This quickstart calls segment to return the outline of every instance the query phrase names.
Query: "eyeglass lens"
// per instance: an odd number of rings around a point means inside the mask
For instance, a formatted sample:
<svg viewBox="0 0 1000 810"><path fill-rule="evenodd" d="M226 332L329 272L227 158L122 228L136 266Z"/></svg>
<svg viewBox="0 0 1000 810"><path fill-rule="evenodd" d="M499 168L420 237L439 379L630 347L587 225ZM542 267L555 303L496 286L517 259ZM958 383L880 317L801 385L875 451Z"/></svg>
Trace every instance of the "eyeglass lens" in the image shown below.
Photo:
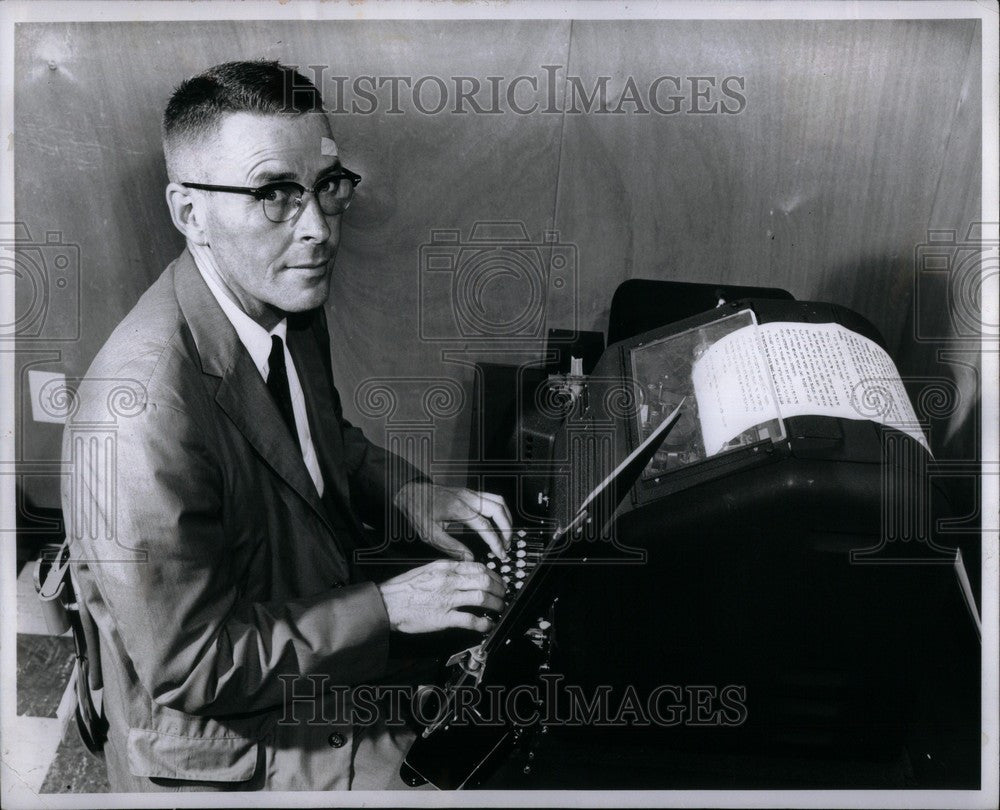
<svg viewBox="0 0 1000 810"><path fill-rule="evenodd" d="M303 198L306 191L296 184L276 184L268 189L267 194L262 198L265 214L271 221L282 222L293 218L303 204ZM334 177L322 182L315 190L319 205L324 214L333 215L343 212L349 205L354 195L354 184L346 177Z"/></svg>

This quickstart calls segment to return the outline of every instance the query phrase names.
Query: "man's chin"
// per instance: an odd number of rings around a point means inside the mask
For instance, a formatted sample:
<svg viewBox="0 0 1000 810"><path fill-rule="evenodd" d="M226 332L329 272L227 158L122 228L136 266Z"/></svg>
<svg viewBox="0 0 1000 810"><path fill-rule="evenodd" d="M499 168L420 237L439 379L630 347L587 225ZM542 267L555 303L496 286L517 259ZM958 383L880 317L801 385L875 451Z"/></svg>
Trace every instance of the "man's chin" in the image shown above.
<svg viewBox="0 0 1000 810"><path fill-rule="evenodd" d="M323 305L328 298L330 289L329 275L327 274L314 280L306 279L296 285L294 290L289 290L287 295L283 296L281 308L290 313L309 311Z"/></svg>

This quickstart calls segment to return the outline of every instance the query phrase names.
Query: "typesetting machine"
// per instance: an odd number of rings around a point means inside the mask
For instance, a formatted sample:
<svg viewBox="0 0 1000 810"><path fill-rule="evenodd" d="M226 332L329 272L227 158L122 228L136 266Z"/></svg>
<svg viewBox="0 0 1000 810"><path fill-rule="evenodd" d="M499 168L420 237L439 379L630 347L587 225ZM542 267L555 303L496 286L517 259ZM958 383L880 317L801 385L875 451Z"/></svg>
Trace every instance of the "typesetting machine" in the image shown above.
<svg viewBox="0 0 1000 810"><path fill-rule="evenodd" d="M504 494L520 527L508 562L482 556L507 584L506 605L492 632L457 643L423 716L428 717L400 772L412 785L428 781L440 788L947 787L979 784L979 643L976 601L961 554L935 530L951 508L934 475L932 455L882 339L870 323L844 307L782 298L742 298L614 342L583 365L481 369L476 400L495 411L474 413L474 423L500 427L470 475L470 486ZM458 722L464 690L490 691L528 686L493 725ZM567 718L546 702L570 699L567 689L589 697L606 693L611 717ZM630 689L640 712L622 713L620 700ZM647 710L659 695L654 721Z"/></svg>

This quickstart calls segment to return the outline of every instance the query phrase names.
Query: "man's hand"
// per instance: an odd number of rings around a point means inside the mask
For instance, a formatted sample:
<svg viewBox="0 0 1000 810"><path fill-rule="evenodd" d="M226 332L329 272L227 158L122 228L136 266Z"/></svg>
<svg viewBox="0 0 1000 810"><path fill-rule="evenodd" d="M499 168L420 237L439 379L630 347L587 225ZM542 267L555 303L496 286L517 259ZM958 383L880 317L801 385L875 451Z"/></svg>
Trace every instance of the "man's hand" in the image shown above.
<svg viewBox="0 0 1000 810"><path fill-rule="evenodd" d="M392 578L378 586L386 606L391 629L407 633L420 633L452 628L463 628L486 633L492 626L492 619L457 609L465 606L499 613L503 606L504 587L501 578L480 563L438 560Z"/></svg>
<svg viewBox="0 0 1000 810"><path fill-rule="evenodd" d="M439 486L426 482L410 482L399 489L393 502L414 526L424 542L456 559L471 561L474 555L460 542L445 531L446 523L462 523L476 531L494 554L501 559L506 559L512 535L511 517L502 496L467 489Z"/></svg>

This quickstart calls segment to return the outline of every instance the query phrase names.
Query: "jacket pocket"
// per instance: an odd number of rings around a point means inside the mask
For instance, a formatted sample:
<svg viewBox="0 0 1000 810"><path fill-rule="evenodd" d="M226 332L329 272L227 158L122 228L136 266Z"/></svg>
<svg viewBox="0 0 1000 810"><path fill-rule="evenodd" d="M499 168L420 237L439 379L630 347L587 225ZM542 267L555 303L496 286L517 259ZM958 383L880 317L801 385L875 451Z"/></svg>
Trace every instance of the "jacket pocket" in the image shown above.
<svg viewBox="0 0 1000 810"><path fill-rule="evenodd" d="M259 745L257 740L240 737L190 737L143 729L131 728L128 735L127 753L129 769L135 776L217 782L242 782L250 779L256 771Z"/></svg>

